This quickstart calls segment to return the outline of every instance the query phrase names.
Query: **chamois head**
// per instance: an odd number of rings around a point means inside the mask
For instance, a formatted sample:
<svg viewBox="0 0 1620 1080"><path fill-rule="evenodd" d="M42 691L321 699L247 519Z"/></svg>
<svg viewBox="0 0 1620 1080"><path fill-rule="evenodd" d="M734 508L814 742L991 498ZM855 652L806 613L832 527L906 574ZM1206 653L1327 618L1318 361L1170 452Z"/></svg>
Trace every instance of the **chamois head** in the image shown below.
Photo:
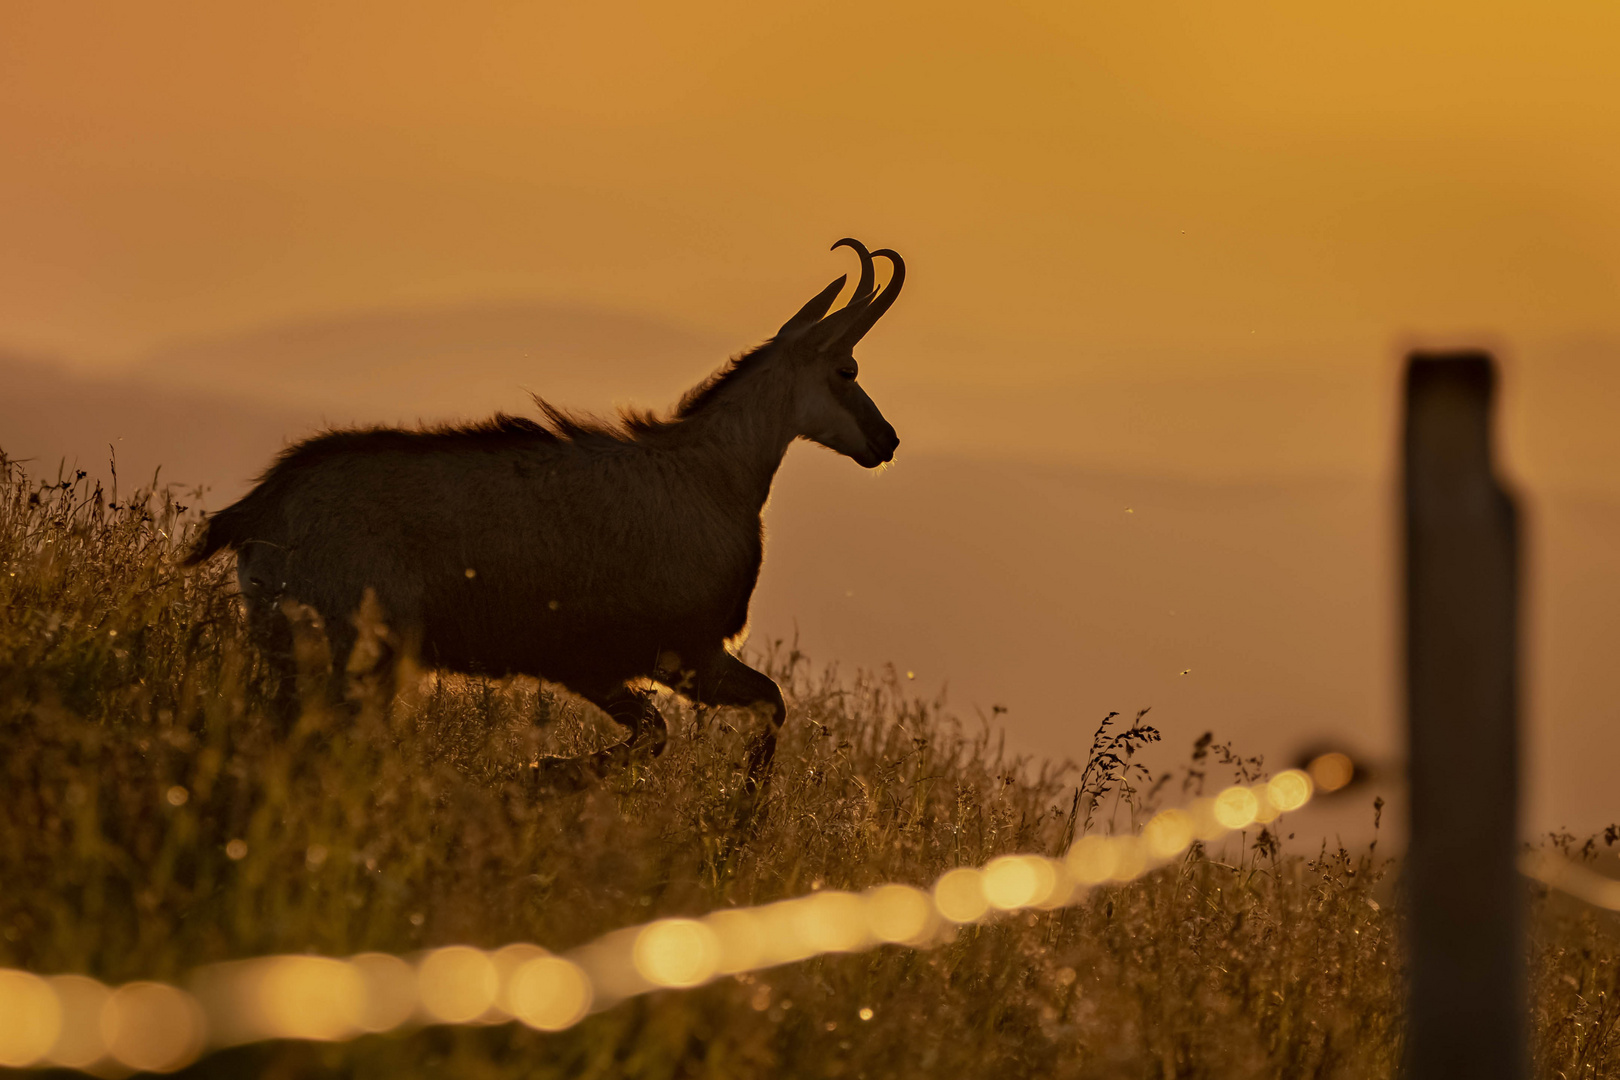
<svg viewBox="0 0 1620 1080"><path fill-rule="evenodd" d="M780 329L770 345L772 365L792 381L793 421L797 434L855 460L864 467L873 468L892 460L900 439L857 380L858 370L852 349L895 301L904 282L905 268L901 257L889 248L870 253L859 241L845 237L832 246L853 248L861 259L861 275L854 294L845 306L829 315L828 311L848 277L840 277L813 298ZM874 256L890 260L894 269L890 281L879 291L875 284Z"/></svg>

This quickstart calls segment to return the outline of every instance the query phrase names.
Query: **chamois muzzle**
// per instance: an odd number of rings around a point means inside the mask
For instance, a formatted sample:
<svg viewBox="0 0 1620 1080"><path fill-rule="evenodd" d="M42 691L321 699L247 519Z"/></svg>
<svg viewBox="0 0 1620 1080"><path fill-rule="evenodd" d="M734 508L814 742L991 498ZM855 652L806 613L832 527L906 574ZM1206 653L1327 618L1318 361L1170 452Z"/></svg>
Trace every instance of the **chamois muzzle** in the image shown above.
<svg viewBox="0 0 1620 1080"><path fill-rule="evenodd" d="M876 460L867 467L872 467L892 461L900 441L898 436L892 425L883 420L881 430L875 437L868 435L868 446Z"/></svg>

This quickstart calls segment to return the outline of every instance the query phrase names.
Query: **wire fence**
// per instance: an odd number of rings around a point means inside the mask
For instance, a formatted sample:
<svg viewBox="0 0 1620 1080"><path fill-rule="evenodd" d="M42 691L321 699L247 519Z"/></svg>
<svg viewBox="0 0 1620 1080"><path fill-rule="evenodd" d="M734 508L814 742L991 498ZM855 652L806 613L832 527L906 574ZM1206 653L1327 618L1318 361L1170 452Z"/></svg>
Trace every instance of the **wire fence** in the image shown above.
<svg viewBox="0 0 1620 1080"><path fill-rule="evenodd" d="M830 890L759 906L718 910L700 918L665 918L610 933L562 955L525 942L488 950L456 944L406 956L369 952L341 959L309 955L279 955L210 965L197 969L180 985L144 980L111 987L81 974L43 976L0 968L0 1067L174 1072L214 1050L274 1039L340 1041L423 1025L523 1023L539 1031L561 1031L628 998L658 990L689 989L722 978L833 954L859 952L887 945L924 949L950 941L958 928L1022 910L1054 910L1079 902L1094 888L1127 883L1183 856L1194 843L1210 843L1304 807L1320 791L1330 791L1348 782L1352 766L1346 756L1329 752L1301 769L1154 815L1138 835L1081 837L1063 858L1006 854L980 867L952 868L926 889L887 883L859 894ZM1599 908L1620 912L1620 883L1553 851L1528 851L1519 860L1523 875Z"/></svg>
<svg viewBox="0 0 1620 1080"><path fill-rule="evenodd" d="M1077 902L1095 887L1128 882L1183 856L1194 843L1213 841L1304 807L1320 785L1330 789L1349 779L1348 759L1326 754L1309 772L1290 769L1263 783L1229 787L1216 796L1155 814L1137 835L1081 837L1062 858L1006 854L981 866L950 869L927 889L888 883L857 894L833 889L755 907L723 909L698 918L666 918L612 932L562 955L525 942L490 950L455 944L407 957L372 952L342 959L282 954L197 968L182 985L140 980L114 988L82 975L43 976L0 968L0 1066L172 1072L215 1050L271 1039L338 1041L415 1025L523 1023L541 1031L560 1031L632 997L658 990L694 988L720 978L829 955L862 951L888 945L925 949L950 940L957 928L1021 910L1054 910Z"/></svg>

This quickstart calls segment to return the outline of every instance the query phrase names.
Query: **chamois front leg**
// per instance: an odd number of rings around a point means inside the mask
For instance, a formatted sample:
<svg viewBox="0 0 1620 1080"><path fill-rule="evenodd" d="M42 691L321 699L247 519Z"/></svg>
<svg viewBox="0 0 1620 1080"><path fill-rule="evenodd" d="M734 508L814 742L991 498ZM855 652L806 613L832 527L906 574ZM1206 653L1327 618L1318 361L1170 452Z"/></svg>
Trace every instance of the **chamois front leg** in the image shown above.
<svg viewBox="0 0 1620 1080"><path fill-rule="evenodd" d="M722 648L699 669L695 695L700 704L707 706L736 706L750 709L765 720L765 726L755 733L748 746L744 784L747 794L757 799L769 784L778 733L785 719L786 709L781 690L772 679L741 662Z"/></svg>
<svg viewBox="0 0 1620 1080"><path fill-rule="evenodd" d="M650 691L620 685L604 693L583 692L581 695L607 713L610 718L628 730L627 738L611 750L622 746L627 752L640 749L644 742L651 741L653 757L661 756L667 746L668 736L667 724Z"/></svg>
<svg viewBox="0 0 1620 1080"><path fill-rule="evenodd" d="M628 767L632 754L650 740L652 757L660 756L666 748L668 739L667 725L650 692L620 685L604 690L580 690L579 695L602 710L618 724L629 730L625 739L600 751L572 758L546 758L536 763L536 783L555 790L578 790L610 773Z"/></svg>

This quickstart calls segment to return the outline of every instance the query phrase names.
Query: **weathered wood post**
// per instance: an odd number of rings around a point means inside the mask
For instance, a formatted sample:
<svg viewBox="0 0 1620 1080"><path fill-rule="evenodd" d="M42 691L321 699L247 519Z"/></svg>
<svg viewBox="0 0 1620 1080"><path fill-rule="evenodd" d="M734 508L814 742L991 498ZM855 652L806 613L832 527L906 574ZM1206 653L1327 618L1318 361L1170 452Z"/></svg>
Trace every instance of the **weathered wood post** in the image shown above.
<svg viewBox="0 0 1620 1080"><path fill-rule="evenodd" d="M1492 359L1484 353L1411 356L1407 371L1404 445L1406 650L1411 832L1406 868L1411 902L1407 1061L1409 1074L1419 1080L1521 1078L1528 1074L1520 881L1515 866L1517 849L1518 533L1515 505L1493 472L1490 424L1496 377Z"/></svg>

